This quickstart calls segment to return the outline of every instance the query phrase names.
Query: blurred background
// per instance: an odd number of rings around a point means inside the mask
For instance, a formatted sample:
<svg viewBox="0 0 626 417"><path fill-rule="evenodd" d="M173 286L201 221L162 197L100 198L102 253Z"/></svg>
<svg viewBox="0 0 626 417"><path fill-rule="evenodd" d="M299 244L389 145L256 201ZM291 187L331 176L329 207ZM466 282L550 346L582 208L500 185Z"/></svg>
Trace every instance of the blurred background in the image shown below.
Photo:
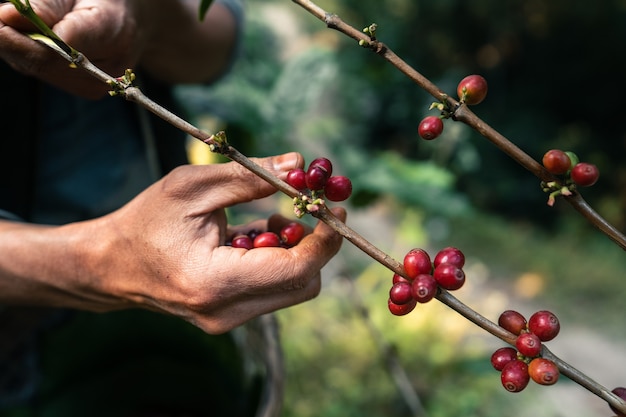
<svg viewBox="0 0 626 417"><path fill-rule="evenodd" d="M433 99L396 69L343 34L333 31L291 1L246 1L247 23L240 59L229 76L213 87L181 87L178 93L193 121L209 131L225 129L233 146L251 157L297 150L309 161L321 155L332 159L336 171L352 178L355 193L347 203L348 224L398 260L413 247L423 247L432 254L446 246L456 246L465 251L467 283L456 296L493 321L506 309L517 309L528 317L540 308L553 311L561 320L561 334L548 344L552 351L610 389L626 385L625 254L560 199L551 209L537 179L467 127L447 119L442 137L428 143L418 137L417 128ZM319 0L318 4L359 29L377 22L379 39L442 89L454 95L458 81L470 73L482 74L489 82L488 98L473 111L537 160L550 148L575 151L582 160L596 164L602 175L597 185L581 191L593 207L622 231L626 226L626 138L622 102L626 96L626 0L583 1L409 0ZM540 387L532 383L521 393L509 394L501 387L499 374L490 367L489 356L503 344L436 301L418 307L406 317L392 317L386 306L392 274L346 242L340 254L324 269L324 287L318 299L278 313L286 358L287 380L284 416L404 416L413 414L433 417L470 416L612 416L605 403L564 377L553 387ZM242 222L277 211L293 217L290 199L282 195L231 210L231 222ZM222 162L193 140L189 150L195 163Z"/></svg>

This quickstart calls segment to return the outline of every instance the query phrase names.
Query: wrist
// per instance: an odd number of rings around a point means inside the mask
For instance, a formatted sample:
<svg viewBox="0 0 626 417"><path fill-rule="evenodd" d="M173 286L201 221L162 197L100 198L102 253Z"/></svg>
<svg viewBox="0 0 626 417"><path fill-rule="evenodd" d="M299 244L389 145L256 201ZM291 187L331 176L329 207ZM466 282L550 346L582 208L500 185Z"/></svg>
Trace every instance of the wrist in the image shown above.
<svg viewBox="0 0 626 417"><path fill-rule="evenodd" d="M5 304L76 308L97 311L104 311L122 308L117 297L106 293L104 274L98 274L94 263L106 249L101 242L92 222L84 222L55 227L20 223L0 222L0 248L0 303Z"/></svg>

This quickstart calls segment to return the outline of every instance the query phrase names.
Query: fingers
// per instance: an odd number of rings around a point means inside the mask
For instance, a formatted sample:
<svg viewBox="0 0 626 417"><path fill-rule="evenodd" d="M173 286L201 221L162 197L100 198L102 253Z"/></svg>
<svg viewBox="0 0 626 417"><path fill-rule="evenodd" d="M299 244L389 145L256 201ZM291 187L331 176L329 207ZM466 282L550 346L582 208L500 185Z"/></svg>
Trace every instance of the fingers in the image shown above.
<svg viewBox="0 0 626 417"><path fill-rule="evenodd" d="M262 297L249 298L235 304L228 309L222 309L211 313L213 314L197 314L187 320L209 334L220 334L231 330L259 316L302 303L311 299L319 294L321 287L321 281L319 271L313 278L309 280L307 287L295 292L281 292L272 294Z"/></svg>
<svg viewBox="0 0 626 417"><path fill-rule="evenodd" d="M321 289L321 277L320 270L339 250L343 238L323 222L319 222L312 233L292 249L268 248L255 249L245 252L242 261L250 271L256 271L252 277L249 273L244 277L250 288L242 288L243 298L225 308L212 308L207 312L200 312L188 319L195 325L208 333L216 334L228 331L258 316L302 303L316 297ZM336 208L332 211L340 220L345 221L347 213L341 208ZM233 285L245 286L245 281ZM253 255L256 259L250 260L247 255Z"/></svg>
<svg viewBox="0 0 626 417"><path fill-rule="evenodd" d="M276 191L273 186L236 162L204 166L186 166L177 169L163 179L162 188L174 198L195 202L197 213L210 212L217 209L228 207L268 196ZM284 179L290 170L303 165L303 158L299 153L293 152L287 154L252 160L279 178Z"/></svg>
<svg viewBox="0 0 626 417"><path fill-rule="evenodd" d="M252 294L261 294L265 295L276 292L300 290L307 287L310 279L339 251L342 241L342 236L320 220L312 232L304 237L298 244L291 248L259 248L241 252L241 257L233 262L232 257L228 263L228 273L233 277L232 284L241 288L247 288L241 293ZM346 213L343 208L338 207L331 210L340 220L345 221ZM232 251L231 247L223 247L216 250Z"/></svg>
<svg viewBox="0 0 626 417"><path fill-rule="evenodd" d="M290 253L293 258L295 276L306 276L306 271L316 270L320 270L340 249L343 237L329 226L323 222L319 221L311 234L305 236L299 244L290 249ZM332 213L344 223L346 219L346 211L341 207L332 208ZM292 288L304 287L306 283L295 281Z"/></svg>
<svg viewBox="0 0 626 417"><path fill-rule="evenodd" d="M74 1L64 0L66 1L46 2L31 0L31 4L33 9L42 20L50 27L51 27L59 21L70 11ZM31 31L35 29L34 25L27 19L20 14L12 4L2 4L0 7L0 20L19 31Z"/></svg>
<svg viewBox="0 0 626 417"><path fill-rule="evenodd" d="M218 273L222 276L230 276L228 282L224 284L223 291L227 292L234 298L247 299L257 297L267 297L274 294L283 293L290 294L286 298L293 297L294 303L313 297L317 294L306 294L306 288L311 289L311 280L319 279L319 272L323 267L340 249L342 237L323 222L319 222L311 233L304 237L300 243L290 249L280 248L260 248L235 252L233 248L225 246L216 248L213 257L213 265L224 265L225 269ZM340 219L345 219L345 210L337 208L333 210ZM276 309L277 305L270 305L269 309ZM233 294L234 287L238 295ZM296 294L304 290L305 294Z"/></svg>

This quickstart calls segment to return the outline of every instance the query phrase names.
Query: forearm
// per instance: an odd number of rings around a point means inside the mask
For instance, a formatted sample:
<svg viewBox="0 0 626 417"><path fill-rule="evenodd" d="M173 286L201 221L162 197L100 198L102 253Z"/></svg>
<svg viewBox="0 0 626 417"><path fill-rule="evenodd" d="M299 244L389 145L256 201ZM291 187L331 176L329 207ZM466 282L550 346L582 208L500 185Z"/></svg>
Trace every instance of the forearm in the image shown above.
<svg viewBox="0 0 626 417"><path fill-rule="evenodd" d="M67 307L99 311L121 308L119 301L103 294L100 284L88 268L95 256L102 248L91 223L72 224L59 227L41 226L16 222L0 221L0 304Z"/></svg>
<svg viewBox="0 0 626 417"><path fill-rule="evenodd" d="M162 81L174 83L188 83L209 81L221 75L232 60L237 41L238 23L228 7L216 2L211 7L204 20L200 21L198 16L199 0L161 0L156 8L154 0L139 0L142 13L146 18L147 43L140 60L140 66Z"/></svg>

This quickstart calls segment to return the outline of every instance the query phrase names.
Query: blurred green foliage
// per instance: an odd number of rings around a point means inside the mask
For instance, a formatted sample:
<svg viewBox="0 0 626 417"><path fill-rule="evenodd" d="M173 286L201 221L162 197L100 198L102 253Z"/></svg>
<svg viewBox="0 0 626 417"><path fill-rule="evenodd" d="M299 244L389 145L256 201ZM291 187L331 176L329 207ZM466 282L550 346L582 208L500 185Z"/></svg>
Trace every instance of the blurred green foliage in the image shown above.
<svg viewBox="0 0 626 417"><path fill-rule="evenodd" d="M433 161L443 170L453 173L453 181L442 186L430 206L445 208L450 197L458 204L464 198L480 209L550 224L556 217L545 207L545 197L539 188L538 181L477 134L448 120L442 137L434 144L421 141L416 135L417 124L427 113L431 98L385 61L356 46L354 41L327 29L322 23L293 4L289 22L273 15L277 1L260 4L249 2L248 25L242 56L232 76L212 88L184 92L185 101L196 111L211 112L226 120L231 137L236 138L238 148L253 154L268 154L296 148L312 159L319 152L332 155L356 181L357 202L366 203L378 194L388 192L387 185L361 181L368 170L388 170L389 159L378 157L380 152L395 152L403 163L415 166ZM490 83L488 98L474 110L486 121L538 160L550 148L557 147L577 152L582 159L597 164L601 170L601 182L584 192L608 219L619 226L626 224L626 166L620 162L626 148L626 132L621 121L621 101L625 95L626 1L607 0L591 6L583 0L546 2L521 0L501 2L495 0L418 2L411 0L345 0L341 2L319 1L320 5L358 28L377 22L379 38L416 69L453 95L458 81L467 73L481 73ZM392 192L416 187L409 177L401 178ZM415 193L407 192L400 196L409 203L425 204Z"/></svg>
<svg viewBox="0 0 626 417"><path fill-rule="evenodd" d="M417 127L433 99L386 62L287 1L248 2L247 28L241 57L230 76L214 86L183 88L178 93L194 114L218 116L235 147L252 156L298 150L308 159L329 155L339 171L354 180L353 213L370 208L383 201L394 220L393 241L375 240L382 249L410 249L410 245L455 246L466 248L475 264L490 268L488 291L480 293L480 311L485 315L489 297L499 289L510 292L525 272L536 274L543 287L537 297L525 302L551 306L566 320L618 332L622 321L607 318L625 297L617 281L626 266L622 251L596 233L561 200L550 209L536 179L468 127L446 119L443 136L429 143L418 138ZM622 164L626 143L626 130L621 120L621 101L626 94L626 0L606 0L602 2L521 0L501 1L321 0L317 3L359 29L377 22L379 39L445 91L454 94L458 80L470 73L481 73L490 83L487 99L472 110L536 159L551 147L572 150L583 160L599 165L602 179L593 187L582 191L595 208L619 228L626 226L626 164ZM349 289L331 277L323 297L280 313L289 370L285 416L357 416L404 415L408 412L386 370L379 346L354 310ZM500 388L498 376L488 365L489 350L467 344L472 326L448 328L441 323L455 319L438 305L423 306L411 319L391 317L385 309L388 273L344 246L343 272L357 280L374 324L384 331L384 337L396 348L430 416L502 416L502 410L526 410L528 415L557 415L540 401L533 407L524 400L536 394L536 387L527 388L532 393L513 397Z"/></svg>

